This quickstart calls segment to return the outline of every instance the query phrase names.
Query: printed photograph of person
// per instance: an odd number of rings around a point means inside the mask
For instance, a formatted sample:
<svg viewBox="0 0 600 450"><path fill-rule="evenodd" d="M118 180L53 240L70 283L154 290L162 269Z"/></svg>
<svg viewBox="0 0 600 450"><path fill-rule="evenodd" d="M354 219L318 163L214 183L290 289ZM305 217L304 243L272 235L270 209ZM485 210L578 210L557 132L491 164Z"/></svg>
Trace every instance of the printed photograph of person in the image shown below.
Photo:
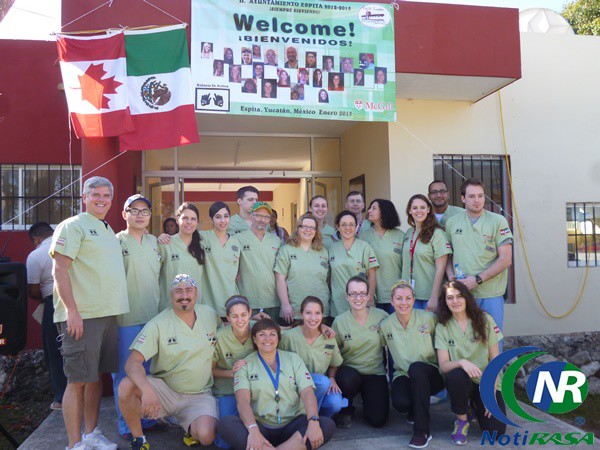
<svg viewBox="0 0 600 450"><path fill-rule="evenodd" d="M321 89L318 93L318 102L321 103L329 103L329 98L328 93L325 89Z"/></svg>
<svg viewBox="0 0 600 450"><path fill-rule="evenodd" d="M387 68L379 67L375 67L375 84L386 84L387 82Z"/></svg>
<svg viewBox="0 0 600 450"><path fill-rule="evenodd" d="M262 88L261 97L264 98L277 98L277 83L275 79L265 79L262 84Z"/></svg>
<svg viewBox="0 0 600 450"><path fill-rule="evenodd" d="M242 65L251 65L252 63L252 54L250 48L243 47L241 53Z"/></svg>
<svg viewBox="0 0 600 450"><path fill-rule="evenodd" d="M323 63L322 68L323 66L323 71L331 72L334 71L334 57L332 56L323 56Z"/></svg>
<svg viewBox="0 0 600 450"><path fill-rule="evenodd" d="M230 64L230 65L234 64L234 57L233 50L230 48L224 48L224 56L223 60L224 64Z"/></svg>
<svg viewBox="0 0 600 450"><path fill-rule="evenodd" d="M260 45L254 44L252 47L252 53L253 59L260 59L261 57L261 49Z"/></svg>
<svg viewBox="0 0 600 450"><path fill-rule="evenodd" d="M260 62L261 63L253 63L253 78L260 79L264 78L264 63Z"/></svg>
<svg viewBox="0 0 600 450"><path fill-rule="evenodd" d="M231 65L229 69L229 82L232 83L241 83L241 66L239 65Z"/></svg>
<svg viewBox="0 0 600 450"><path fill-rule="evenodd" d="M293 100L304 100L304 85L299 84L295 84L292 88L290 94L290 99Z"/></svg>
<svg viewBox="0 0 600 450"><path fill-rule="evenodd" d="M359 67L362 69L372 69L374 66L374 55L371 53L359 53Z"/></svg>
<svg viewBox="0 0 600 450"><path fill-rule="evenodd" d="M277 85L279 86L277 87L290 87L290 79L288 71L287 71L283 69L277 69L278 81Z"/></svg>
<svg viewBox="0 0 600 450"><path fill-rule="evenodd" d="M242 88L242 92L245 93L253 93L253 94L257 93L257 87L256 80L250 78L248 79L243 80Z"/></svg>
<svg viewBox="0 0 600 450"><path fill-rule="evenodd" d="M354 86L364 86L364 70L362 69L355 69L354 72Z"/></svg>
<svg viewBox="0 0 600 450"><path fill-rule="evenodd" d="M201 58L205 58L204 59L213 57L213 44L210 42L202 42L201 47L202 51L201 52Z"/></svg>
<svg viewBox="0 0 600 450"><path fill-rule="evenodd" d="M224 64L223 60L214 60L213 65L213 75L215 76L222 77L224 74Z"/></svg>
<svg viewBox="0 0 600 450"><path fill-rule="evenodd" d="M312 76L313 83L313 87L322 87L322 79L323 75L321 69L315 69L313 72L313 78Z"/></svg>
<svg viewBox="0 0 600 450"><path fill-rule="evenodd" d="M334 72L330 72L328 75L328 90L331 91L344 91L344 77L342 73Z"/></svg>
<svg viewBox="0 0 600 450"><path fill-rule="evenodd" d="M354 62L353 58L346 57L342 58L341 57L340 67L340 71L344 73L353 73L354 67Z"/></svg>
<svg viewBox="0 0 600 450"><path fill-rule="evenodd" d="M297 51L296 47L291 46L286 48L286 55L287 59L284 65L285 68L298 68Z"/></svg>
<svg viewBox="0 0 600 450"><path fill-rule="evenodd" d="M305 55L305 60L306 62L305 67L308 68L316 68L317 56L316 52L312 51L308 51Z"/></svg>
<svg viewBox="0 0 600 450"><path fill-rule="evenodd" d="M309 80L309 73L308 69L304 68L301 68L300 70L299 68L297 80L299 84L303 84L304 85L308 84Z"/></svg>
<svg viewBox="0 0 600 450"><path fill-rule="evenodd" d="M277 59L277 55L276 51L272 49L268 49L265 53L265 61L264 61L266 65L274 66L278 66Z"/></svg>

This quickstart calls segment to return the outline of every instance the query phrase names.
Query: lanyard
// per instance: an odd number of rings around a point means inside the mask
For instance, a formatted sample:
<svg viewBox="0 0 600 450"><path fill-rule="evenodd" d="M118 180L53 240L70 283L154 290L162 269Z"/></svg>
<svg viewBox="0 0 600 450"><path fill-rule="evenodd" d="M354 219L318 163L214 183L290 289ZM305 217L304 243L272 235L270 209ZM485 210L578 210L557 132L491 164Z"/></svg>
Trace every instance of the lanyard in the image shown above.
<svg viewBox="0 0 600 450"><path fill-rule="evenodd" d="M280 360L278 352L276 352L276 362L277 364L276 369L276 373L275 377L274 377L270 368L266 362L262 357L258 351L258 357L265 369L270 378L275 390L275 397L276 407L277 421L279 425L281 423L281 419L279 405L280 398L278 390L280 374Z"/></svg>
<svg viewBox="0 0 600 450"><path fill-rule="evenodd" d="M413 231L410 242L409 255L410 253L410 275L411 281L412 283L412 278L414 262L414 254L420 233L417 236L415 240L415 234L416 230L414 228Z"/></svg>

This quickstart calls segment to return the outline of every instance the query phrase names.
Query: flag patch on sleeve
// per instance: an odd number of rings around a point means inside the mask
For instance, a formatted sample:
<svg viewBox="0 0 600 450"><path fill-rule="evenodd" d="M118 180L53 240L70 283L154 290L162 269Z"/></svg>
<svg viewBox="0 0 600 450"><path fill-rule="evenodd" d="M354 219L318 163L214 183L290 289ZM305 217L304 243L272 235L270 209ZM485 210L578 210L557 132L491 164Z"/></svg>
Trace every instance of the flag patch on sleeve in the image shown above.
<svg viewBox="0 0 600 450"><path fill-rule="evenodd" d="M494 329L495 333L498 334L500 333L500 330L498 326L495 326Z"/></svg>
<svg viewBox="0 0 600 450"><path fill-rule="evenodd" d="M369 261L370 263L374 263L377 262L377 258L372 256L373 257L369 257Z"/></svg>
<svg viewBox="0 0 600 450"><path fill-rule="evenodd" d="M509 228L505 228L500 230L500 235L502 236L506 235L510 233L510 229Z"/></svg>
<svg viewBox="0 0 600 450"><path fill-rule="evenodd" d="M64 247L66 243L66 240L64 238L60 237L58 239L57 237L56 244L58 246L62 246Z"/></svg>

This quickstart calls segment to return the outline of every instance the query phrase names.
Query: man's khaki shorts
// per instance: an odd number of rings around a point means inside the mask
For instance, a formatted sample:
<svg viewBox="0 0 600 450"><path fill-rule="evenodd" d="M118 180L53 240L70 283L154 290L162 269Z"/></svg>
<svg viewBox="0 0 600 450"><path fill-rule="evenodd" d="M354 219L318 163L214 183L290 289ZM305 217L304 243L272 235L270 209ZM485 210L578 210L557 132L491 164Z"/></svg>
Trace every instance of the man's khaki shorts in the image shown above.
<svg viewBox="0 0 600 450"><path fill-rule="evenodd" d="M210 393L192 394L180 394L170 388L162 379L148 376L148 380L155 390L160 402L160 408L158 417L174 416L187 434L191 423L201 416L208 416L213 417L218 420L219 417L216 399Z"/></svg>

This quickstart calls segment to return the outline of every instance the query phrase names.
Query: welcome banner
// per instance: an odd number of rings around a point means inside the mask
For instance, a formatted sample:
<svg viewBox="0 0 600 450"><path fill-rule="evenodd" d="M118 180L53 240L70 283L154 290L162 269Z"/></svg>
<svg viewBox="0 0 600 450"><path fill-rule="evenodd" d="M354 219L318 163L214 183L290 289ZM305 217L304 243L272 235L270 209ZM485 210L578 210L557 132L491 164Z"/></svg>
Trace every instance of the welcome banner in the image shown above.
<svg viewBox="0 0 600 450"><path fill-rule="evenodd" d="M195 110L201 112L362 121L396 121L393 6L385 4L322 1L302 2L282 0L192 0L192 81L195 86Z"/></svg>

